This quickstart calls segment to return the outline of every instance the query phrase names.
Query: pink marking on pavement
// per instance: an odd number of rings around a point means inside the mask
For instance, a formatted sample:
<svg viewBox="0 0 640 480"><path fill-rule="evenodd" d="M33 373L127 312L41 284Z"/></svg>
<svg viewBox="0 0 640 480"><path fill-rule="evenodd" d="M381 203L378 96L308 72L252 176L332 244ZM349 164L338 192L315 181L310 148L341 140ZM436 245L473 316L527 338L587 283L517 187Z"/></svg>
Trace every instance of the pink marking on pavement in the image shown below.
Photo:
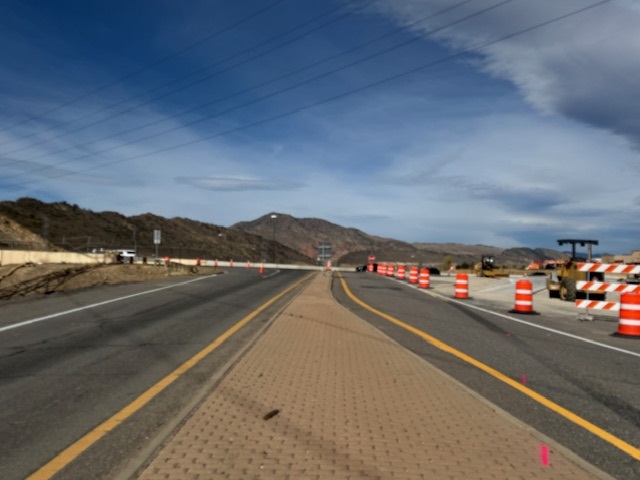
<svg viewBox="0 0 640 480"><path fill-rule="evenodd" d="M540 451L541 461L544 466L548 466L549 464L549 449L547 445L541 445Z"/></svg>

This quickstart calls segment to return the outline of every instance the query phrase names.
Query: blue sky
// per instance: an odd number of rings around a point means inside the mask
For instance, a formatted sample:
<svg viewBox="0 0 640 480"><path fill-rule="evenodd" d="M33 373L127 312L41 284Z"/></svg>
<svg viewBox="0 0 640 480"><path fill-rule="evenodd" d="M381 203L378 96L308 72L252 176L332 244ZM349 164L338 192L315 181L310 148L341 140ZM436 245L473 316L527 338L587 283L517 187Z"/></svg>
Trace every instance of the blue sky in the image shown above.
<svg viewBox="0 0 640 480"><path fill-rule="evenodd" d="M30 196L46 201L66 201L96 211L117 211L129 216L149 212L168 217L179 216L226 226L274 212L323 219L372 234L414 242L439 242L556 248L556 238L596 238L605 252L624 253L640 248L640 94L640 2L628 0L538 0L333 0L189 1L59 1L9 0L0 5L0 200Z"/></svg>

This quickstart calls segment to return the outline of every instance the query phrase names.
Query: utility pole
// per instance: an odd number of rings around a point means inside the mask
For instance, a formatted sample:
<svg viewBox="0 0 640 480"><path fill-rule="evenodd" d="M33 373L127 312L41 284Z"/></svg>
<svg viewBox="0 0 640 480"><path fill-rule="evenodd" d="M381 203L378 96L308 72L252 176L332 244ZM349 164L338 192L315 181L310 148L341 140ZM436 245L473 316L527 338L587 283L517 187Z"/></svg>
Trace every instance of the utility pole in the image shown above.
<svg viewBox="0 0 640 480"><path fill-rule="evenodd" d="M137 230L134 226L133 233L133 235L134 251L137 256Z"/></svg>
<svg viewBox="0 0 640 480"><path fill-rule="evenodd" d="M270 218L272 219L273 227L273 259L274 265L277 265L276 254L276 220L278 216L275 214L271 214Z"/></svg>
<svg viewBox="0 0 640 480"><path fill-rule="evenodd" d="M154 236L155 254L155 259L159 258L158 257L158 246L161 242L161 230L155 228L154 232Z"/></svg>
<svg viewBox="0 0 640 480"><path fill-rule="evenodd" d="M48 243L49 231L50 221L48 216L43 213L41 216L43 222L42 225L42 237L46 243L47 241Z"/></svg>

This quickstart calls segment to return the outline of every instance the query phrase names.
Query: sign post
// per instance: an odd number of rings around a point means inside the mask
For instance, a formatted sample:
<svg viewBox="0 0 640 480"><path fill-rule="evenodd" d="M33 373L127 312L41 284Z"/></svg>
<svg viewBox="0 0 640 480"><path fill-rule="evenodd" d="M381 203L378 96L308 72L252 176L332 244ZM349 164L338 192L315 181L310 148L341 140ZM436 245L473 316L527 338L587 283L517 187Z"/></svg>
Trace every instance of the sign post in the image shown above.
<svg viewBox="0 0 640 480"><path fill-rule="evenodd" d="M326 262L332 258L332 247L331 243L327 242L323 242L318 245L318 259L321 265L324 266L326 265Z"/></svg>
<svg viewBox="0 0 640 480"><path fill-rule="evenodd" d="M155 257L157 260L158 254L158 246L161 242L161 230L155 228L154 233L154 237L153 238L155 246Z"/></svg>

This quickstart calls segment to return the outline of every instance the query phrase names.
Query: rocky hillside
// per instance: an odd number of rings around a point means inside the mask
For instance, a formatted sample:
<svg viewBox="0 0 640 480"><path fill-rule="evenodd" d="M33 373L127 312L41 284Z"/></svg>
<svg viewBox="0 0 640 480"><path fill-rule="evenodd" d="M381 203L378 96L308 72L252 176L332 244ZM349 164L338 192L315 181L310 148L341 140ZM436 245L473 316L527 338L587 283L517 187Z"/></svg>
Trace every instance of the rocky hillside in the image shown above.
<svg viewBox="0 0 640 480"><path fill-rule="evenodd" d="M334 260L342 261L346 259L354 263L361 263L365 262L369 253L383 250L387 253L398 251L414 252L415 248L411 244L392 239L388 239L372 236L353 228L348 228L323 220L315 218L297 218L283 213L270 213L252 221L236 223L233 227L240 230L273 239L312 258L316 258L318 254L318 246L322 243L331 243Z"/></svg>
<svg viewBox="0 0 640 480"><path fill-rule="evenodd" d="M522 248L503 249L484 245L469 245L450 243L410 243L370 235L353 228L347 228L316 218L296 218L286 214L270 213L252 221L236 223L234 228L273 239L310 257L317 257L319 244L326 242L331 243L334 261L338 264L355 265L367 263L369 255L373 255L380 261L426 264L439 267L449 260L454 264L467 264L472 265L480 261L481 255L492 255L496 257L496 265L508 267L522 268L533 261L553 260L564 257L562 253L554 250Z"/></svg>
<svg viewBox="0 0 640 480"><path fill-rule="evenodd" d="M228 229L220 226L179 217L168 219L150 213L128 217L116 212L96 212L63 202L46 203L30 198L23 198L13 202L0 202L0 248L59 249L73 251L87 251L118 248L135 249L143 256L154 255L153 231L159 229L162 233L162 242L158 250L159 255L173 257L234 259L238 261L274 261L285 263L315 264L318 254L318 244L331 242L333 253L332 261L338 265L355 265L367 263L368 256L374 254L379 261L418 263L439 267L446 263L474 265L484 255L494 255L498 266L522 268L535 260L549 260L563 258L563 253L552 250L521 248L503 249L490 246L447 243L411 243L370 235L357 229L344 227L318 218L298 218L282 213L270 213L252 221L238 223Z"/></svg>
<svg viewBox="0 0 640 480"><path fill-rule="evenodd" d="M259 261L270 258L275 253L280 262L308 264L313 263L310 258L279 243L275 244L269 239L235 229L231 229L183 218L165 218L148 213L142 215L127 217L115 212L96 212L63 202L46 203L30 198L22 198L15 202L0 202L0 248L40 249L49 248L83 252L104 249L136 249L141 256L151 256L156 252L153 240L153 230L160 229L162 237L158 250L160 256L168 255L173 258L211 258Z"/></svg>

